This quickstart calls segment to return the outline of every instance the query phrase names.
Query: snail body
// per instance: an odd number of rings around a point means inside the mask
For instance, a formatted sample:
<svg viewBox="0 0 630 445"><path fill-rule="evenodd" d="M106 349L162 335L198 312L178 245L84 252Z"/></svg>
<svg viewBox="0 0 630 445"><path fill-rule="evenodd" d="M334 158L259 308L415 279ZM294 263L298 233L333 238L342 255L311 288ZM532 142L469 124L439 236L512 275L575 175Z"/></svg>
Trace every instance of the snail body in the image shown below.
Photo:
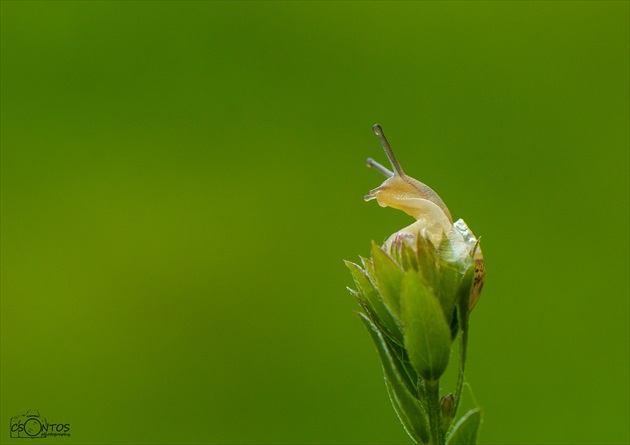
<svg viewBox="0 0 630 445"><path fill-rule="evenodd" d="M425 184L405 174L394 154L380 126L376 123L373 128L393 168L393 172L371 158L367 159L367 165L375 169L388 178L378 187L372 190L365 197L366 201L375 199L381 207L390 207L401 210L416 219L416 222L404 228L390 237L384 244L388 245L394 237L400 233L425 236L437 247L441 241L442 237L454 230L463 241L462 253L471 254L475 267L475 273L470 300L470 309L472 309L478 300L485 280L485 269L483 255L478 241L462 219L453 222L451 214L445 203L435 191Z"/></svg>

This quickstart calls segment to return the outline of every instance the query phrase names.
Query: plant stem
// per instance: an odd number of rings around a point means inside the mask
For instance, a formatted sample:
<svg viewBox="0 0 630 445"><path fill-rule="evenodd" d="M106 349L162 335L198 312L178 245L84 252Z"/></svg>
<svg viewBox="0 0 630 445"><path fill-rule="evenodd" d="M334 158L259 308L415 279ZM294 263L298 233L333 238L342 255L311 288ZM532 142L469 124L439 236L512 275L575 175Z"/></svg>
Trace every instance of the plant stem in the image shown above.
<svg viewBox="0 0 630 445"><path fill-rule="evenodd" d="M468 330L467 326L465 326L462 332L460 343L460 350L459 371L455 399L455 408L454 406L453 416L455 416L457 412L461 400L462 390L463 388L465 367L467 352Z"/></svg>
<svg viewBox="0 0 630 445"><path fill-rule="evenodd" d="M426 381L426 388L428 403L429 418L431 434L431 445L444 445L444 439L442 434L441 419L441 410L439 394L439 380Z"/></svg>

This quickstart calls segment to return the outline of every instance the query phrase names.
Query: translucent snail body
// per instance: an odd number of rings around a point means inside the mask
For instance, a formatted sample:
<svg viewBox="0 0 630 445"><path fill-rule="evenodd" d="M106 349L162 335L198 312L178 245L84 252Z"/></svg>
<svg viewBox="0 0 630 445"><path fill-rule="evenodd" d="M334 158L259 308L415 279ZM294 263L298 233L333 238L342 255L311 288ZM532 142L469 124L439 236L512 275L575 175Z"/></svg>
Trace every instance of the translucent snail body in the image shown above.
<svg viewBox="0 0 630 445"><path fill-rule="evenodd" d="M426 237L438 248L443 236L453 237L461 244L460 255L471 255L475 265L475 275L470 300L470 309L472 309L478 300L483 286L485 275L484 260L478 241L462 219L453 222L451 214L444 202L435 191L423 183L406 175L402 169L381 129L380 125L376 124L373 128L392 166L393 172L370 158L367 161L368 166L374 168L388 178L378 187L370 191L365 200L376 199L379 205L383 207L390 207L401 210L416 219L416 222L393 234L385 243L386 247L390 245L393 239L401 234Z"/></svg>

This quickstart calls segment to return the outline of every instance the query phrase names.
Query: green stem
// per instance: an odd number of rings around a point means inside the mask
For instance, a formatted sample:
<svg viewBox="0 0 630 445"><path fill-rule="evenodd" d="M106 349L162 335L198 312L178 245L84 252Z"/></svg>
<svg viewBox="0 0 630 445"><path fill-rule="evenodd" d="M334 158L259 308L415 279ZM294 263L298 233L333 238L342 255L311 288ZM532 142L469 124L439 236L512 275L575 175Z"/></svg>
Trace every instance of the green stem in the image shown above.
<svg viewBox="0 0 630 445"><path fill-rule="evenodd" d="M426 382L426 392L428 400L429 421L431 433L431 445L444 445L444 438L442 433L441 420L441 410L439 394L439 380Z"/></svg>
<svg viewBox="0 0 630 445"><path fill-rule="evenodd" d="M468 329L466 325L462 331L460 343L460 349L459 372L458 379L455 398L455 404L453 414L453 418L455 418L461 399L465 374L465 366L467 355Z"/></svg>

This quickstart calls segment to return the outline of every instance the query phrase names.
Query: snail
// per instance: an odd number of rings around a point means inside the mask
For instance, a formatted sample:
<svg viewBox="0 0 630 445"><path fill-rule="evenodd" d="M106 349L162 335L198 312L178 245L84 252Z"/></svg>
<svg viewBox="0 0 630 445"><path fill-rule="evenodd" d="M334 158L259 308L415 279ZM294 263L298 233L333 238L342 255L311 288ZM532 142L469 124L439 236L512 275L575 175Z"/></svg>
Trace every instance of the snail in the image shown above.
<svg viewBox="0 0 630 445"><path fill-rule="evenodd" d="M380 186L372 190L365 197L366 201L375 199L381 207L390 207L401 210L416 219L416 222L404 228L390 237L385 243L387 247L399 233L424 236L429 239L437 249L443 236L455 230L462 242L462 253L471 254L475 268L475 274L470 299L470 310L474 307L479 298L485 280L485 270L483 256L479 243L464 221L460 219L454 222L447 206L435 191L423 183L405 174L400 164L394 154L379 124L374 124L373 129L379 139L384 151L392 166L393 172L371 158L367 158L367 166L375 169L387 178Z"/></svg>

